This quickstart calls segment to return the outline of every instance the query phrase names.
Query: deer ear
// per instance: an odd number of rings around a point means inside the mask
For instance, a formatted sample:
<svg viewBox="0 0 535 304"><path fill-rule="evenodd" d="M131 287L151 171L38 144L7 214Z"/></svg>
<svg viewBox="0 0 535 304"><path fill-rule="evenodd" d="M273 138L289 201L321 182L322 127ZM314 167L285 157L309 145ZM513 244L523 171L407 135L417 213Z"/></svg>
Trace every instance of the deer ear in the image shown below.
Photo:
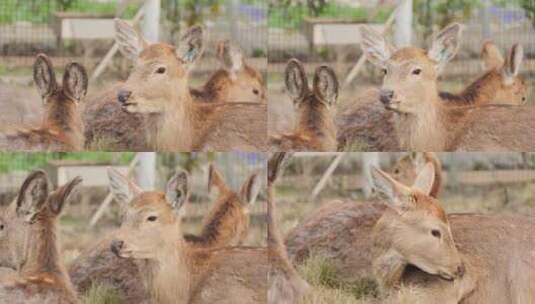
<svg viewBox="0 0 535 304"><path fill-rule="evenodd" d="M483 64L484 70L489 71L502 68L504 65L504 59L499 49L495 44L490 41L486 41L483 45L481 53L481 57Z"/></svg>
<svg viewBox="0 0 535 304"><path fill-rule="evenodd" d="M368 26L359 26L359 29L361 40L360 44L364 55L370 62L379 67L384 68L386 63L390 58L395 51L395 47L391 43L386 40L384 36Z"/></svg>
<svg viewBox="0 0 535 304"><path fill-rule="evenodd" d="M319 99L323 101L329 105L334 105L338 97L339 85L335 72L331 68L327 66L321 66L316 70L314 78L313 89L315 94Z"/></svg>
<svg viewBox="0 0 535 304"><path fill-rule="evenodd" d="M169 181L166 188L166 198L173 208L178 215L181 215L185 202L188 200L189 194L188 176L187 172L183 170L178 170L174 175Z"/></svg>
<svg viewBox="0 0 535 304"><path fill-rule="evenodd" d="M439 33L434 39L432 46L428 52L428 57L437 63L437 69L438 73L441 73L446 64L456 55L459 49L461 42L463 27L461 24L455 23L448 26Z"/></svg>
<svg viewBox="0 0 535 304"><path fill-rule="evenodd" d="M204 49L203 35L203 28L200 26L195 26L188 29L181 37L176 52L177 57L186 65L187 69L190 69L195 62L200 58L202 54Z"/></svg>
<svg viewBox="0 0 535 304"><path fill-rule="evenodd" d="M63 78L63 89L65 94L74 100L79 101L85 96L87 92L88 82L88 78L87 73L84 67L77 63L70 63L65 67L65 72Z"/></svg>
<svg viewBox="0 0 535 304"><path fill-rule="evenodd" d="M290 152L276 152L269 158L268 163L267 175L268 185L273 184L279 175L280 175L287 163L287 160L294 154Z"/></svg>
<svg viewBox="0 0 535 304"><path fill-rule="evenodd" d="M49 191L49 184L47 176L44 171L39 170L32 173L26 178L21 187L16 202L16 215L24 217L26 222L33 222L35 217L42 209L48 197Z"/></svg>
<svg viewBox="0 0 535 304"><path fill-rule="evenodd" d="M217 57L220 62L225 70L229 73L232 80L235 80L237 76L237 73L243 69L243 56L242 52L240 48L231 44L228 40L220 43L217 47Z"/></svg>
<svg viewBox="0 0 535 304"><path fill-rule="evenodd" d="M386 196L388 201L396 210L400 210L410 208L411 206L408 198L411 193L409 188L396 181L386 173L381 170L377 168L372 168L371 172L373 182L376 190L380 193Z"/></svg>
<svg viewBox="0 0 535 304"><path fill-rule="evenodd" d="M43 54L38 54L33 67L33 75L34 81L42 98L46 97L55 91L57 87L55 75L52 64L47 56Z"/></svg>
<svg viewBox="0 0 535 304"><path fill-rule="evenodd" d="M227 189L227 186L221 174L215 167L213 164L209 164L208 179L208 192L212 192L211 191L215 186L220 192Z"/></svg>
<svg viewBox="0 0 535 304"><path fill-rule="evenodd" d="M240 200L244 205L253 204L260 191L261 181L257 173L252 173L242 185L241 190L240 188L239 194Z"/></svg>
<svg viewBox="0 0 535 304"><path fill-rule="evenodd" d="M115 200L119 203L122 209L126 208L135 196L143 191L134 183L118 171L112 168L108 168L109 187L110 191L113 195Z"/></svg>
<svg viewBox="0 0 535 304"><path fill-rule="evenodd" d="M137 31L131 26L123 20L117 18L113 21L115 21L115 41L117 44L121 53L126 57L134 61L138 58L139 55L148 44L147 43L138 31Z"/></svg>
<svg viewBox="0 0 535 304"><path fill-rule="evenodd" d="M417 176L413 185L412 188L420 191L427 195L430 195L435 181L435 169L432 163L428 162L427 162Z"/></svg>
<svg viewBox="0 0 535 304"><path fill-rule="evenodd" d="M518 75L522 61L524 56L523 47L519 44L515 44L511 49L508 55L506 63L504 67L504 85L510 85L514 82L514 78Z"/></svg>
<svg viewBox="0 0 535 304"><path fill-rule="evenodd" d="M61 213L65 204L69 199L75 191L74 190L78 188L78 185L82 182L82 178L78 176L73 179L69 182L55 190L50 196L49 203L49 209L57 215Z"/></svg>
<svg viewBox="0 0 535 304"><path fill-rule="evenodd" d="M295 103L301 102L305 97L309 90L308 83L304 68L299 60L295 59L291 59L288 63L285 70L285 84L290 96Z"/></svg>

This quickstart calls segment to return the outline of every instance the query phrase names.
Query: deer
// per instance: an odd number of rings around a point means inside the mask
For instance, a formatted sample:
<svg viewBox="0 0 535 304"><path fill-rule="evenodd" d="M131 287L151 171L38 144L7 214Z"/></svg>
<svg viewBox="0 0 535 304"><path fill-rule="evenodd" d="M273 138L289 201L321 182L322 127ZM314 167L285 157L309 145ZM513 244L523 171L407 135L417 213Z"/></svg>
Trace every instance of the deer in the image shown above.
<svg viewBox="0 0 535 304"><path fill-rule="evenodd" d="M254 68L245 61L242 50L237 46L227 40L219 42L216 48L216 57L220 64L221 68L214 72L201 89L190 89L191 95L195 101L223 103L224 102L241 102L262 103L266 103L266 90L264 81L262 75Z"/></svg>
<svg viewBox="0 0 535 304"><path fill-rule="evenodd" d="M209 165L209 171L208 192L213 188L218 188L218 196L210 211L203 220L203 226L200 235L190 234L185 234L184 239L189 245L207 248L213 247L215 248L220 247L242 245L247 236L249 225L249 205L255 198L258 193L260 185L260 181L257 173L251 174L246 180L238 193L231 190L225 182L220 172L213 165Z"/></svg>
<svg viewBox="0 0 535 304"><path fill-rule="evenodd" d="M398 289L402 285L414 285L419 286L432 295L433 301L443 303L532 303L535 298L535 266L530 263L535 245L535 238L532 234L535 224L535 220L526 216L513 215L446 214L439 201L429 195L433 187L435 173L432 164L427 163L418 175L412 187L403 185L379 169L373 170L372 174L377 190L385 196L388 203L387 208L375 225L373 232L373 272L383 293Z"/></svg>
<svg viewBox="0 0 535 304"><path fill-rule="evenodd" d="M43 101L45 108L45 114L40 127L30 126L14 126L0 132L0 150L28 150L41 151L45 150L56 151L73 151L83 149L83 128L78 107L87 91L88 82L87 74L84 67L75 62L66 64L62 85L57 84L51 61L45 54L38 54L33 67L33 77Z"/></svg>
<svg viewBox="0 0 535 304"><path fill-rule="evenodd" d="M231 190L224 180L221 173L211 164L209 167L208 192L217 187L218 195L210 211L203 220L203 224L200 235L184 234L185 245L189 248L204 249L226 247L241 245L246 238L249 226L249 207L255 199L259 191L260 179L257 172L252 173L243 183L238 193ZM91 285L96 283L109 286L117 290L120 298L125 302L139 302L143 300L148 300L149 296L141 283L140 276L136 266L131 260L119 258L109 250L111 243L117 232L112 232L94 245L83 251L71 264L69 268L69 273L74 284L80 292L84 292L91 288ZM126 210L131 197L120 195L130 190L120 188L127 185L137 192L142 192L133 182L124 183L125 177L114 170L109 170L110 187L115 199L119 202L121 210ZM190 194L188 173L182 170L178 173L181 177L179 189L183 200L187 201Z"/></svg>
<svg viewBox="0 0 535 304"><path fill-rule="evenodd" d="M189 72L203 52L203 29L199 26L192 27L183 34L177 47L163 43L148 44L140 34L124 21L117 19L115 23L116 31L116 40L122 53L135 62L134 68L127 80L116 88L115 104L126 114L137 116L143 123L135 125L137 129L141 124L145 132L136 136L125 136L125 143L119 143L120 147L132 145L136 148L175 151L222 150L243 150L252 151L265 150L267 134L267 106L263 103L245 103L241 102L223 103L211 103L195 102L188 86ZM101 115L88 115L88 120L92 120L97 129L93 130L93 134L109 134L105 136L114 142L116 138L123 139L124 134L136 132L128 126L134 126L128 123L118 129ZM109 108L102 108L99 113L117 112ZM140 141L146 144L134 144ZM119 121L115 116L112 120Z"/></svg>
<svg viewBox="0 0 535 304"><path fill-rule="evenodd" d="M527 101L527 86L524 79L518 75L522 57L515 63L515 58L510 57L514 54L518 54L514 47L510 50L507 64L498 47L490 41L486 41L483 45L481 52L484 73L457 94L453 94L446 92L439 92L440 100L445 106L478 106L492 104L524 105ZM362 142L367 145L366 149L374 151L394 151L399 150L399 143L395 135L393 119L394 113L385 109L381 103L379 89L370 89L358 95L353 103L348 106L337 115L336 120L338 131L338 141L342 147L351 142Z"/></svg>
<svg viewBox="0 0 535 304"><path fill-rule="evenodd" d="M460 45L462 25L454 23L437 34L430 49L426 51L420 48L410 47L396 49L380 34L366 26L360 27L363 51L368 60L383 69L384 78L380 93L380 100L386 110L393 112L395 132L402 149L420 151L452 151L456 150L479 151L532 151L535 147L531 138L535 128L535 123L532 118L534 113L530 107L494 105L459 107L451 107L444 104L437 90L437 78L446 65L456 54ZM509 71L518 71L523 53L521 45L514 45L506 65Z"/></svg>
<svg viewBox="0 0 535 304"><path fill-rule="evenodd" d="M310 90L304 68L301 62L296 59L291 59L288 63L285 72L285 81L287 89L293 101L294 106L297 118L297 122L295 128L291 134L274 135L270 136L269 141L271 148L277 151L336 151L337 147L336 134L336 127L334 121L333 109L337 99L339 86L337 78L333 70L327 66L322 66L316 69L314 76L313 89Z"/></svg>
<svg viewBox="0 0 535 304"><path fill-rule="evenodd" d="M4 303L78 303L77 296L62 261L57 229L59 217L66 203L83 179L78 176L49 194L49 182L45 172L38 170L29 175L20 188L18 197L1 220L0 239L3 248L1 257L2 263L15 267L18 275L0 278L0 300Z"/></svg>
<svg viewBox="0 0 535 304"><path fill-rule="evenodd" d="M277 214L276 205L274 201L274 194L273 185L279 175L280 175L286 161L290 155L283 152L279 152L273 154L268 163L268 254L269 260L268 295L268 304L291 304L298 303L311 289L310 285L300 276L289 259L285 245L277 224Z"/></svg>
<svg viewBox="0 0 535 304"><path fill-rule="evenodd" d="M367 200L339 200L329 201L302 219L297 226L291 229L285 236L285 244L291 261L297 265L302 264L312 253L327 257L342 280L351 280L358 279L373 280L371 267L372 261L371 249L373 244L371 236L375 224L385 210L387 203L382 199L375 197ZM435 154L429 152L417 153L411 152L399 158L396 163L387 171L393 176L405 184L412 184L425 164L430 163L435 167L435 177L431 197L437 197L442 189L441 162Z"/></svg>
<svg viewBox="0 0 535 304"><path fill-rule="evenodd" d="M149 292L152 301L163 304L170 303L266 303L268 263L266 247L230 247L214 249L198 249L187 247L180 226L184 202L181 195L176 195L181 191L180 182L183 178L178 172L167 183L166 192L150 191L137 192L129 185L133 182L123 179L121 189L126 190L120 195L132 198L127 209L126 214L120 229L111 242L110 250L120 258L134 260L142 277L144 285Z"/></svg>

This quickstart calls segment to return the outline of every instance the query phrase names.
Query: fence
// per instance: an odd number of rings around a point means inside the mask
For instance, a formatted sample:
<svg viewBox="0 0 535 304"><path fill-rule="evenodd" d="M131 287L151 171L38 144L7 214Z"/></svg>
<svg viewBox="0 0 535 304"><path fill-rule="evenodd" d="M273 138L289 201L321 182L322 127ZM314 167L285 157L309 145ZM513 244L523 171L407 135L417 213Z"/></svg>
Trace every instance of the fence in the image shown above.
<svg viewBox="0 0 535 304"><path fill-rule="evenodd" d="M143 1L96 0L73 0L69 1L49 0L2 0L0 4L0 64L9 67L33 64L35 53L44 52L54 57L56 62L63 60L73 60L82 61L90 71L112 45L111 39L63 39L61 32L66 29L57 24L61 18L60 10L79 17L109 20L115 16L127 19L131 19L141 7ZM258 57L265 56L265 47L267 39L267 4L261 0L236 0L228 1L222 0L196 1L162 0L160 31L161 40L171 43L176 43L180 31L193 24L202 24L207 30L208 36L205 55L210 59L199 62L198 70L213 69L214 44L221 40L231 39L245 50L249 55ZM262 63L253 62L254 66ZM265 68L265 63L258 68ZM69 3L61 6L60 3Z"/></svg>
<svg viewBox="0 0 535 304"><path fill-rule="evenodd" d="M480 73L481 69L479 55L483 42L489 39L493 41L504 51L517 42L523 45L527 59L522 72L533 72L535 68L535 30L533 13L522 8L521 1L446 1L414 0L413 44L425 47L430 43L430 37L444 26L454 21L465 24L462 48L452 63L448 66L447 75L465 77ZM337 63L338 76L343 79L356 62L361 53L357 44L351 44L351 32L346 33L347 45L341 41L316 45L312 42L319 36L324 36L328 43L330 32L310 32L309 24L320 23L352 24L367 23L384 24L399 1L338 1L326 1L322 9L311 7L306 3L318 3L322 1L303 1L294 4L290 1L275 1L269 10L269 72L282 73L286 61L291 57L303 58L306 63ZM288 6L281 5L289 2Z"/></svg>

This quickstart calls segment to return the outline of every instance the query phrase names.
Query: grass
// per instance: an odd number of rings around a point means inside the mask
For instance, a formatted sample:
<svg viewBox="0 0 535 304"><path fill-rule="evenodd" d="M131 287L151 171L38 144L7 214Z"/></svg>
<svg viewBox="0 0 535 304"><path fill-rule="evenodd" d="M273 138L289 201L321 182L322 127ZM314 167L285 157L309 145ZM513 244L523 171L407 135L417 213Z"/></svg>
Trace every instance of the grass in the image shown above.
<svg viewBox="0 0 535 304"><path fill-rule="evenodd" d="M93 285L86 295L82 299L81 303L84 304L121 304L120 300L117 293L114 289L105 286L97 285Z"/></svg>

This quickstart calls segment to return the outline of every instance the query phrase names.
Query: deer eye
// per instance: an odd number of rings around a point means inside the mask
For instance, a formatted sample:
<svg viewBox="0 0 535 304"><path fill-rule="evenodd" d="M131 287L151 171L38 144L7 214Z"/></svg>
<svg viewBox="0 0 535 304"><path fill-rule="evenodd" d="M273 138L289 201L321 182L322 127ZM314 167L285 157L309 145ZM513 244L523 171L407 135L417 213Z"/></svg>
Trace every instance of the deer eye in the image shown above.
<svg viewBox="0 0 535 304"><path fill-rule="evenodd" d="M157 220L157 216L149 216L147 219L147 221L153 222Z"/></svg>
<svg viewBox="0 0 535 304"><path fill-rule="evenodd" d="M5 227L3 224L0 224L0 231L3 231Z"/></svg>
<svg viewBox="0 0 535 304"><path fill-rule="evenodd" d="M388 73L387 69L383 68L381 71L383 75L387 75Z"/></svg>
<svg viewBox="0 0 535 304"><path fill-rule="evenodd" d="M253 93L256 95L259 95L259 90L257 89L253 89Z"/></svg>
<svg viewBox="0 0 535 304"><path fill-rule="evenodd" d="M414 75L420 75L422 71L422 69L418 68L412 71L413 76Z"/></svg>
<svg viewBox="0 0 535 304"><path fill-rule="evenodd" d="M441 237L441 232L439 230L435 229L431 230L431 232L432 236L440 239Z"/></svg>
<svg viewBox="0 0 535 304"><path fill-rule="evenodd" d="M156 73L160 74L164 74L166 72L166 68L164 67L159 67L156 71Z"/></svg>

